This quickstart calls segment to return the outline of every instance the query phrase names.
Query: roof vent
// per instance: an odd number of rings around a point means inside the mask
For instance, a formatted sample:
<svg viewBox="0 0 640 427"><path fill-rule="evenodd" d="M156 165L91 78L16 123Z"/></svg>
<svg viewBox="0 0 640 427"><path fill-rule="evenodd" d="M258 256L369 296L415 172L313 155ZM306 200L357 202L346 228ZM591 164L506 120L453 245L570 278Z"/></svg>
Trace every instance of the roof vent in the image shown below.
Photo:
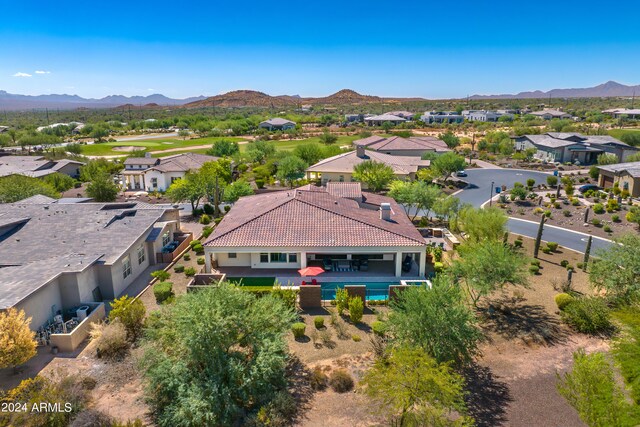
<svg viewBox="0 0 640 427"><path fill-rule="evenodd" d="M361 145L357 145L356 148L356 153L357 157L361 158L365 158L366 157L365 152L365 147Z"/></svg>
<svg viewBox="0 0 640 427"><path fill-rule="evenodd" d="M389 221L391 220L391 207L390 203L381 203L380 208L380 217L382 220Z"/></svg>

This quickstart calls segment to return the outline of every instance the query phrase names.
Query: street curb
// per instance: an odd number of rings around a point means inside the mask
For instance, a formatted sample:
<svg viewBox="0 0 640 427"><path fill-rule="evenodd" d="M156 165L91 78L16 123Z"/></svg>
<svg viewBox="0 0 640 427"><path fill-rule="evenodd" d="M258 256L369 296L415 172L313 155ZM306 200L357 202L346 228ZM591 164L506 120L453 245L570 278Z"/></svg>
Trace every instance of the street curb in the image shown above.
<svg viewBox="0 0 640 427"><path fill-rule="evenodd" d="M572 233L579 234L588 237L590 237L611 243L615 243L614 241L609 239L603 238L586 233L565 228L549 224L545 224L545 227L553 228L565 231ZM539 225L539 222L523 219L512 217L507 217L516 221L527 222L532 224Z"/></svg>

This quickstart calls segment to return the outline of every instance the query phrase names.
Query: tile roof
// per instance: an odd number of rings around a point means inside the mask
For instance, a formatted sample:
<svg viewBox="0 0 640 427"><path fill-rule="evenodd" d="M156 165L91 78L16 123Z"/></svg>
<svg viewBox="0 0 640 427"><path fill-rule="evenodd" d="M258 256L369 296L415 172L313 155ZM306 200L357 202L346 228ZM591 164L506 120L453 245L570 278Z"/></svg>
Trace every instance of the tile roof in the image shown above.
<svg viewBox="0 0 640 427"><path fill-rule="evenodd" d="M390 114L384 114L380 115L367 117L365 117L364 121L398 121L402 122L406 121L406 119L402 117L397 116Z"/></svg>
<svg viewBox="0 0 640 427"><path fill-rule="evenodd" d="M398 136L395 136L387 138L376 136L366 138L353 141L354 145L365 146L371 150L379 151L390 150L394 151L409 150L434 150L440 152L451 151L447 146L445 142L437 138L428 136L403 138Z"/></svg>
<svg viewBox="0 0 640 427"><path fill-rule="evenodd" d="M332 247L425 246L424 239L409 220L401 207L390 198L378 196L378 201L390 203L392 208L391 221L381 219L377 210L362 206L357 201L332 195L324 191L295 189L290 190L251 196L241 198L225 216L204 245L210 247L307 247L311 248ZM368 193L363 193L363 197L368 197Z"/></svg>
<svg viewBox="0 0 640 427"><path fill-rule="evenodd" d="M334 156L323 160L309 167L306 171L313 172L353 173L354 166L365 161L370 160L386 164L391 167L396 175L408 175L415 172L422 167L427 167L431 164L429 160L423 160L414 156L394 156L370 150L366 150L364 157L359 157L356 151L352 151Z"/></svg>
<svg viewBox="0 0 640 427"><path fill-rule="evenodd" d="M547 115L547 114L555 117L570 116L568 113L557 110L544 110L540 111L530 112L529 114L538 116Z"/></svg>
<svg viewBox="0 0 640 427"><path fill-rule="evenodd" d="M83 165L84 163L73 160L65 159L54 161L45 159L43 156L10 156L0 156L0 177L4 176L8 176L16 174L34 177L39 177L48 175L58 171L59 169L68 164L74 164Z"/></svg>
<svg viewBox="0 0 640 427"><path fill-rule="evenodd" d="M621 172L625 172L635 178L640 176L640 161L636 162L632 162L614 164L603 166L597 166L601 170L608 171L617 174Z"/></svg>
<svg viewBox="0 0 640 427"><path fill-rule="evenodd" d="M358 182L329 182L326 186L326 191L333 196L337 197L355 199L362 200L362 193L361 184Z"/></svg>
<svg viewBox="0 0 640 427"><path fill-rule="evenodd" d="M153 157L149 157L143 156L145 157L129 157L125 159L124 164L127 165L154 165L158 163L160 159L158 158Z"/></svg>
<svg viewBox="0 0 640 427"><path fill-rule="evenodd" d="M211 161L216 161L220 158L212 156L194 153L184 153L160 158L160 162L155 166L154 166L147 170L157 170L161 172L185 172L198 169L205 163Z"/></svg>

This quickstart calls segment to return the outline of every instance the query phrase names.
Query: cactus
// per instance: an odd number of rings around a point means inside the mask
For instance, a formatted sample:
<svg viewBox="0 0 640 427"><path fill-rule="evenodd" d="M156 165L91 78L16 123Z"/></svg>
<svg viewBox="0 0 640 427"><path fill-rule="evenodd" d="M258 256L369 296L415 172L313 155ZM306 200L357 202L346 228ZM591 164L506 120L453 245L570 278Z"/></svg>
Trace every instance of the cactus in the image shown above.
<svg viewBox="0 0 640 427"><path fill-rule="evenodd" d="M588 208L585 210L584 219L584 223L587 223L588 221L589 214L590 208Z"/></svg>

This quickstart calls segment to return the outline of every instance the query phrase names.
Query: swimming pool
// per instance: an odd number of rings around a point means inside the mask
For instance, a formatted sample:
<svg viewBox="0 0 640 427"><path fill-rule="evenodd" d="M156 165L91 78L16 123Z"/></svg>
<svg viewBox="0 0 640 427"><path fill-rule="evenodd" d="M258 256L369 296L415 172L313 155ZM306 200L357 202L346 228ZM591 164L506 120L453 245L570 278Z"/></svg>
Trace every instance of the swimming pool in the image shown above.
<svg viewBox="0 0 640 427"><path fill-rule="evenodd" d="M345 283L348 285L366 285L366 300L386 300L388 297L389 286L394 285L400 285L400 282L359 282L355 283ZM345 284L344 282L320 282L321 287L322 297L323 300L331 300L335 299L336 288L344 288Z"/></svg>

